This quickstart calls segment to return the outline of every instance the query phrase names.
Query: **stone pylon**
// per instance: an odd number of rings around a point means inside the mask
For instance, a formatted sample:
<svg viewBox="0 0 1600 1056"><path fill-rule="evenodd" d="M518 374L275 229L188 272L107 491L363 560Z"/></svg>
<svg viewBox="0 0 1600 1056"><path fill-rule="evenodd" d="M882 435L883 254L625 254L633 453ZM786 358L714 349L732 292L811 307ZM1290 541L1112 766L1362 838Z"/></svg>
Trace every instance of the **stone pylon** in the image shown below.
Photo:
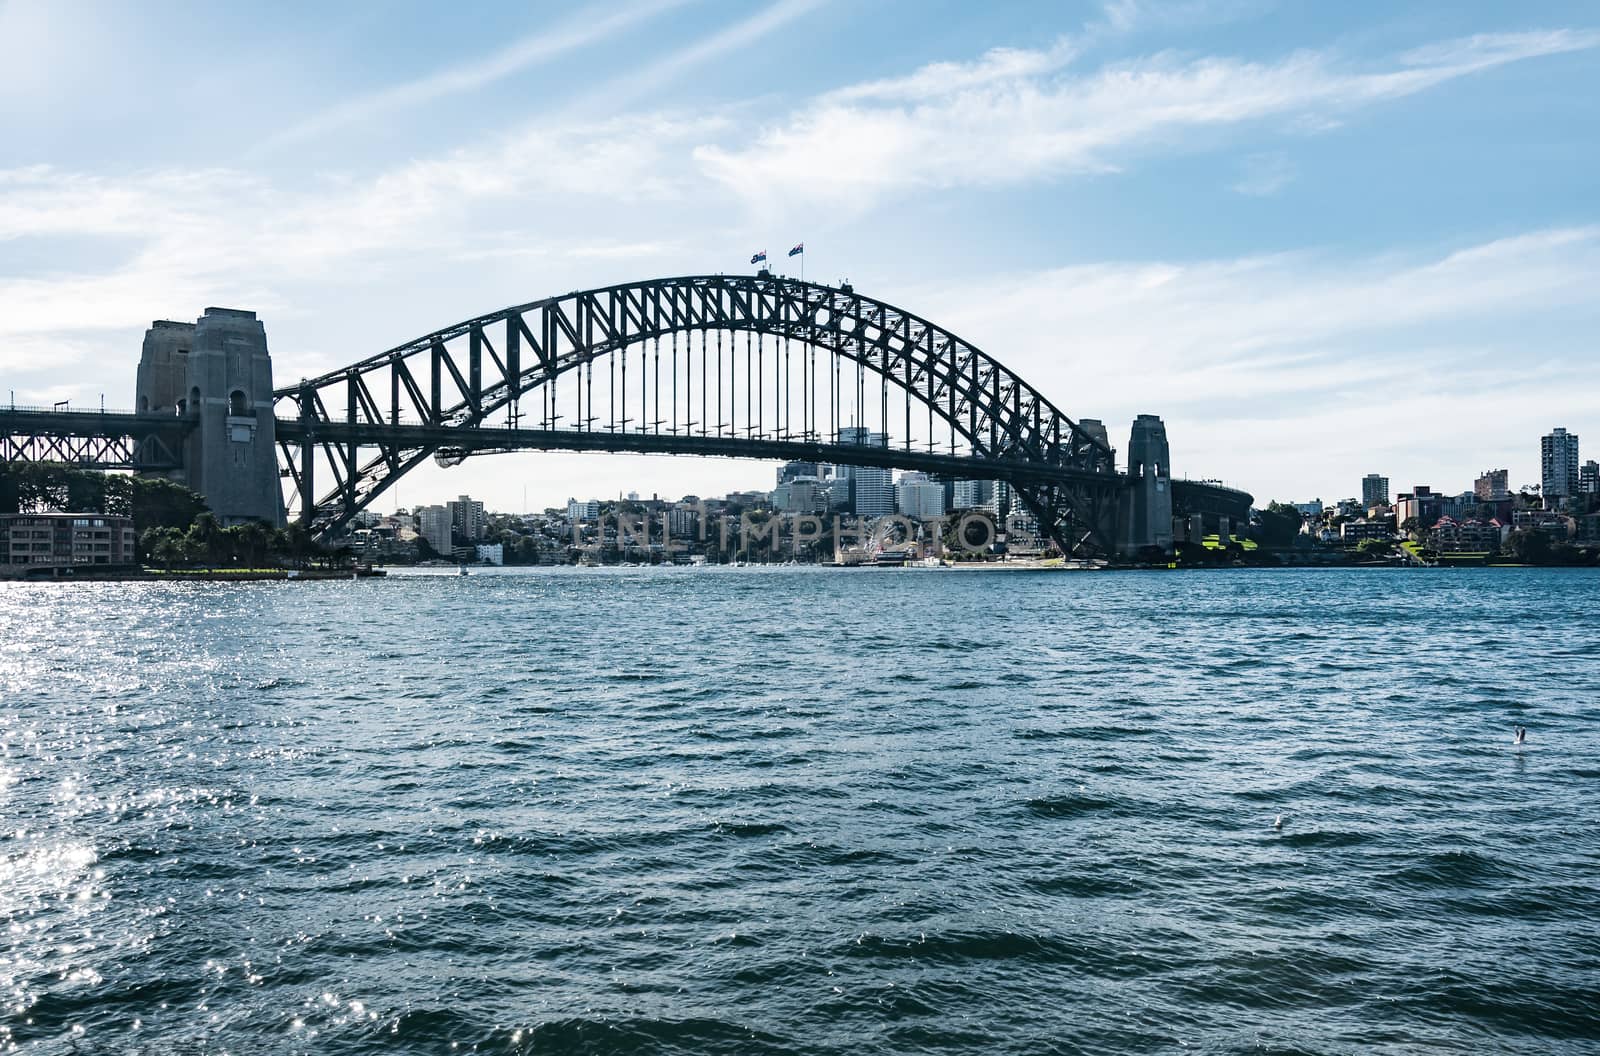
<svg viewBox="0 0 1600 1056"><path fill-rule="evenodd" d="M254 312L210 307L195 324L156 321L146 333L137 379L136 408L143 413L171 414L194 423L183 446L184 470L174 476L202 495L215 516L224 526L257 520L278 528L284 520L276 450L271 363L263 327Z"/></svg>
<svg viewBox="0 0 1600 1056"><path fill-rule="evenodd" d="M1172 498L1169 449L1164 424L1158 415L1141 414L1134 420L1128 451L1127 481L1122 501L1119 506L1119 548L1124 555L1134 555L1144 548L1153 546L1169 552L1173 546Z"/></svg>

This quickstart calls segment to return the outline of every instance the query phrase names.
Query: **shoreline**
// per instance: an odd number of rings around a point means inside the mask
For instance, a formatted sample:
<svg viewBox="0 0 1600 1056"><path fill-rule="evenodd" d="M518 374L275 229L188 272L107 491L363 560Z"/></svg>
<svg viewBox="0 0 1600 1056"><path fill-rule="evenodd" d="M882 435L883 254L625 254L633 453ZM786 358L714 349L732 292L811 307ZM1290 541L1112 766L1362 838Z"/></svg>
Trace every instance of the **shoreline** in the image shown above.
<svg viewBox="0 0 1600 1056"><path fill-rule="evenodd" d="M1425 566L1378 563L1347 564L1129 565L1084 566L1058 563L968 562L936 566L905 565L899 566L811 564L797 565L649 565L547 565L469 566L470 574L503 574L506 569L551 569L637 571L648 569L762 571L797 568L858 572L908 572L1107 573L1262 571L1309 571L1394 569L1412 571L1471 568L1486 569L1594 568L1588 565L1534 565L1513 563L1463 566ZM441 566L393 565L364 570L226 569L188 570L124 570L60 575L0 576L0 585L42 583L56 584L91 583L161 583L320 582L386 578L394 570L399 578L456 578Z"/></svg>

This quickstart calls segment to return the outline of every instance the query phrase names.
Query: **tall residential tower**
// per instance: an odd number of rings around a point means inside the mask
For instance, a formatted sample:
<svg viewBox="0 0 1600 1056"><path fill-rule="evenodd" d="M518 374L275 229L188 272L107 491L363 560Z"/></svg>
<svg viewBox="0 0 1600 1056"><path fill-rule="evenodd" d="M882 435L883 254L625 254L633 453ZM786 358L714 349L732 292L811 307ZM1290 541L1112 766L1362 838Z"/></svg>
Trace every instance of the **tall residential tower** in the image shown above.
<svg viewBox="0 0 1600 1056"><path fill-rule="evenodd" d="M1579 437L1575 434L1569 434L1565 428L1558 427L1541 439L1541 474L1542 492L1548 506L1551 500L1569 499L1578 493L1580 469L1579 456Z"/></svg>

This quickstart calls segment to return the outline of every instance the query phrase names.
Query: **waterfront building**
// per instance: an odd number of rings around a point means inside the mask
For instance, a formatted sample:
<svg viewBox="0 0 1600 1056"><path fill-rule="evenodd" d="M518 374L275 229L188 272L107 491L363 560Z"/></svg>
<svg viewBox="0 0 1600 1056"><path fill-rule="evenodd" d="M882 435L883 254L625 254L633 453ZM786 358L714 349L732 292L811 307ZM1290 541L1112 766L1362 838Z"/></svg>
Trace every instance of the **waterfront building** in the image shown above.
<svg viewBox="0 0 1600 1056"><path fill-rule="evenodd" d="M475 546L475 555L478 562L500 566L504 564L504 549L502 543L486 544L479 544Z"/></svg>
<svg viewBox="0 0 1600 1056"><path fill-rule="evenodd" d="M1356 519L1340 525L1339 538L1344 545L1353 546L1368 539L1391 540L1395 537L1393 525L1383 520Z"/></svg>
<svg viewBox="0 0 1600 1056"><path fill-rule="evenodd" d="M1569 434L1565 428L1558 427L1541 439L1541 474L1542 492L1547 506L1576 495L1579 490L1579 437L1575 434Z"/></svg>
<svg viewBox="0 0 1600 1056"><path fill-rule="evenodd" d="M599 502L593 499L581 502L570 497L567 506L567 519L572 523L589 522L599 519L600 514Z"/></svg>
<svg viewBox="0 0 1600 1056"><path fill-rule="evenodd" d="M1005 520L1005 538L1008 554L1038 554L1044 548L1044 538L1036 518L1027 513L1017 512L1009 515Z"/></svg>
<svg viewBox="0 0 1600 1056"><path fill-rule="evenodd" d="M1477 514L1481 505L1474 492L1469 491L1453 496L1440 496L1439 501L1439 517L1449 516L1459 522Z"/></svg>
<svg viewBox="0 0 1600 1056"><path fill-rule="evenodd" d="M1481 502L1498 502L1509 498L1508 469L1491 469L1484 471L1475 481L1473 493L1476 499Z"/></svg>
<svg viewBox="0 0 1600 1056"><path fill-rule="evenodd" d="M1553 510L1537 508L1525 508L1512 511L1512 527L1518 530L1542 532L1558 540L1567 538L1571 533L1569 529L1573 520Z"/></svg>
<svg viewBox="0 0 1600 1056"><path fill-rule="evenodd" d="M1498 520L1483 521L1476 519L1460 521L1448 516L1440 518L1427 535L1432 549L1442 553L1477 552L1488 552L1498 547L1503 540L1503 527Z"/></svg>
<svg viewBox="0 0 1600 1056"><path fill-rule="evenodd" d="M692 505L677 505L670 508L667 512L667 533L675 539L688 539L694 536L697 530L698 510Z"/></svg>
<svg viewBox="0 0 1600 1056"><path fill-rule="evenodd" d="M135 534L131 518L98 514L97 513L28 513L0 515L0 564L37 568L63 568L79 566L108 566L131 565L137 561Z"/></svg>
<svg viewBox="0 0 1600 1056"><path fill-rule="evenodd" d="M416 513L418 534L440 555L448 556L452 549L452 519L450 507L445 505L418 506Z"/></svg>
<svg viewBox="0 0 1600 1056"><path fill-rule="evenodd" d="M488 523L483 503L472 499L466 495L462 495L448 504L450 510L452 530L454 537L470 544L483 538Z"/></svg>
<svg viewBox="0 0 1600 1056"><path fill-rule="evenodd" d="M826 490L816 478L802 476L780 483L771 494L771 505L776 512L790 514L813 514L826 512L829 504L829 497Z"/></svg>
<svg viewBox="0 0 1600 1056"><path fill-rule="evenodd" d="M1390 487L1389 478L1376 473L1369 473L1362 479L1362 503L1364 508L1369 509L1378 506L1385 506L1389 504Z"/></svg>
<svg viewBox="0 0 1600 1056"><path fill-rule="evenodd" d="M1424 485L1416 485L1411 493L1401 493L1396 499L1394 506L1396 523L1401 526L1414 519L1418 530L1430 529L1440 517L1440 496L1433 493L1431 487Z"/></svg>
<svg viewBox="0 0 1600 1056"><path fill-rule="evenodd" d="M944 516L944 488L942 484L929 480L926 474L918 472L903 473L895 489L895 506L900 514L920 521Z"/></svg>
<svg viewBox="0 0 1600 1056"><path fill-rule="evenodd" d="M1578 489L1581 494L1593 494L1600 493L1600 464L1594 460L1590 460L1583 463L1580 468Z"/></svg>

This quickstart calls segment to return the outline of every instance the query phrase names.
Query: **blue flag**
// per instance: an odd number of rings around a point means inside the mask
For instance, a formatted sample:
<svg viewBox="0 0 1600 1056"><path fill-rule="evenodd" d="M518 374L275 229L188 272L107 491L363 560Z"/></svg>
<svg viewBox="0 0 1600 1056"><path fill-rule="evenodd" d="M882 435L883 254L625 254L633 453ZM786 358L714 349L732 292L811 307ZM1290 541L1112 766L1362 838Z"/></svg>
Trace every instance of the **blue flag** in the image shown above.
<svg viewBox="0 0 1600 1056"><path fill-rule="evenodd" d="M765 250L754 253L750 259L750 264L762 263L767 260L767 252Z"/></svg>
<svg viewBox="0 0 1600 1056"><path fill-rule="evenodd" d="M798 255L803 254L804 250L803 242L796 245L788 251L788 256L791 257Z"/></svg>

